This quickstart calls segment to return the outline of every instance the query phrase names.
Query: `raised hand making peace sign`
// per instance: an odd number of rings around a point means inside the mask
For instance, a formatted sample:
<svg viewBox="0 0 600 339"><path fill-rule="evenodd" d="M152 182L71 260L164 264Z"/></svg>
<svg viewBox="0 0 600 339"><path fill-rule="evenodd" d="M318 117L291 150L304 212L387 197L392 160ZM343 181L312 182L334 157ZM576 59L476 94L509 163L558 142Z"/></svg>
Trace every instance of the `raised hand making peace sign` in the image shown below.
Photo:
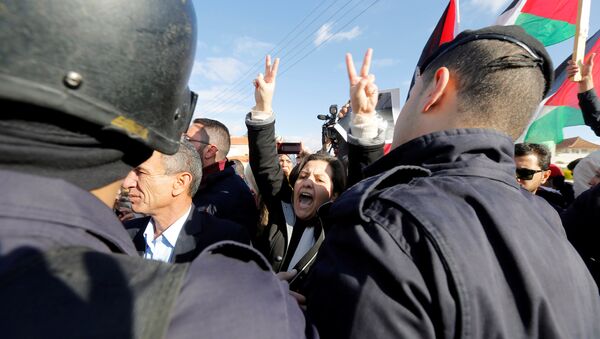
<svg viewBox="0 0 600 339"><path fill-rule="evenodd" d="M255 91L255 98L256 106L253 110L271 113L272 111L272 103L275 86L276 77L279 63L279 58L276 58L271 65L271 56L267 54L265 62L265 71L264 76L261 72L254 81Z"/></svg>
<svg viewBox="0 0 600 339"><path fill-rule="evenodd" d="M375 83L375 76L369 73L373 51L370 47L366 52L359 76L356 72L352 56L349 52L346 55L346 62L350 85L350 95L352 110L354 114L370 114L374 113L378 98L378 89Z"/></svg>

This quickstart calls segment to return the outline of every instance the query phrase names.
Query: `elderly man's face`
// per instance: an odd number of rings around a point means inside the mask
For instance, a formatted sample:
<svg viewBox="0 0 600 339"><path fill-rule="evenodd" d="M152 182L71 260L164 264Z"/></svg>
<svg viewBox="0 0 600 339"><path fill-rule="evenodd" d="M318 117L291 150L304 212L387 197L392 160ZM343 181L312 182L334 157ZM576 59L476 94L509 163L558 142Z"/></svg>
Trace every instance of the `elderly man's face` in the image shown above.
<svg viewBox="0 0 600 339"><path fill-rule="evenodd" d="M129 196L132 206L134 212L152 215L158 212L162 208L168 206L172 200L172 189L176 179L176 174L166 174L162 159L162 155L155 151L149 159L137 167L128 174L122 185L129 190Z"/></svg>

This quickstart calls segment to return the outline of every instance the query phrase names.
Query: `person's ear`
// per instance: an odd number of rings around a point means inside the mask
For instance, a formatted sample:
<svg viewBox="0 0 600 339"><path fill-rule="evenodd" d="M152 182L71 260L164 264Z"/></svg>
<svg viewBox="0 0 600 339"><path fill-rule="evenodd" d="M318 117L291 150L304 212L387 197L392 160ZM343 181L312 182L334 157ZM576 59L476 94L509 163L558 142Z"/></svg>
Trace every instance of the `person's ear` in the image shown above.
<svg viewBox="0 0 600 339"><path fill-rule="evenodd" d="M542 172L542 177L541 184L547 183L546 182L549 178L551 174L551 171L549 170L547 170Z"/></svg>
<svg viewBox="0 0 600 339"><path fill-rule="evenodd" d="M176 175L175 179L176 179L173 184L173 196L177 196L183 193L187 193L191 184L192 178L192 177L191 173L187 172L181 172Z"/></svg>
<svg viewBox="0 0 600 339"><path fill-rule="evenodd" d="M449 70L445 67L439 67L436 71L433 77L430 91L423 106L422 112L427 112L436 105L440 104L443 97L446 92L449 88L448 86L450 78Z"/></svg>
<svg viewBox="0 0 600 339"><path fill-rule="evenodd" d="M208 159L216 158L218 152L218 148L215 146L211 144L205 146L205 157Z"/></svg>

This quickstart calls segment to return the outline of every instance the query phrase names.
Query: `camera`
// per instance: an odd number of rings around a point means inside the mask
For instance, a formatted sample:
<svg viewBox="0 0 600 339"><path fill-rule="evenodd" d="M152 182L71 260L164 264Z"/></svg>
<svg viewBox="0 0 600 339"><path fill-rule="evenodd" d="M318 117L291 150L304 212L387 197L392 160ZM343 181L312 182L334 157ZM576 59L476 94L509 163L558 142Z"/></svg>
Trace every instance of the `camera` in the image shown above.
<svg viewBox="0 0 600 339"><path fill-rule="evenodd" d="M329 106L329 114L321 114L317 115L317 119L325 121L322 127L322 141L323 149L326 151L332 150L337 151L339 143L339 137L337 132L334 128L337 122L338 118L338 105L334 104ZM331 145L329 150L325 149L329 141Z"/></svg>

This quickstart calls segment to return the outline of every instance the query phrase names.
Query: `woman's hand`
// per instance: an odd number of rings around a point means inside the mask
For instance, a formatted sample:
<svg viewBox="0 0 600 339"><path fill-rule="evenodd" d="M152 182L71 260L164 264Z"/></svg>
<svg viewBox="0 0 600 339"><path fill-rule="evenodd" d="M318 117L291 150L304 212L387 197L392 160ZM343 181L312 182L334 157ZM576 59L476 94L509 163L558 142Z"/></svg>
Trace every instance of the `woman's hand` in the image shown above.
<svg viewBox="0 0 600 339"><path fill-rule="evenodd" d="M351 53L346 53L346 62L349 80L350 82L350 100L353 114L359 115L363 114L368 115L374 114L378 99L378 89L375 83L375 76L369 73L373 51L370 47L366 52L360 72L361 73L357 75Z"/></svg>
<svg viewBox="0 0 600 339"><path fill-rule="evenodd" d="M254 81L255 91L255 104L254 110L271 113L272 111L272 103L279 62L279 58L276 58L272 64L271 61L271 56L267 54L265 62L265 71L264 76L261 72Z"/></svg>

